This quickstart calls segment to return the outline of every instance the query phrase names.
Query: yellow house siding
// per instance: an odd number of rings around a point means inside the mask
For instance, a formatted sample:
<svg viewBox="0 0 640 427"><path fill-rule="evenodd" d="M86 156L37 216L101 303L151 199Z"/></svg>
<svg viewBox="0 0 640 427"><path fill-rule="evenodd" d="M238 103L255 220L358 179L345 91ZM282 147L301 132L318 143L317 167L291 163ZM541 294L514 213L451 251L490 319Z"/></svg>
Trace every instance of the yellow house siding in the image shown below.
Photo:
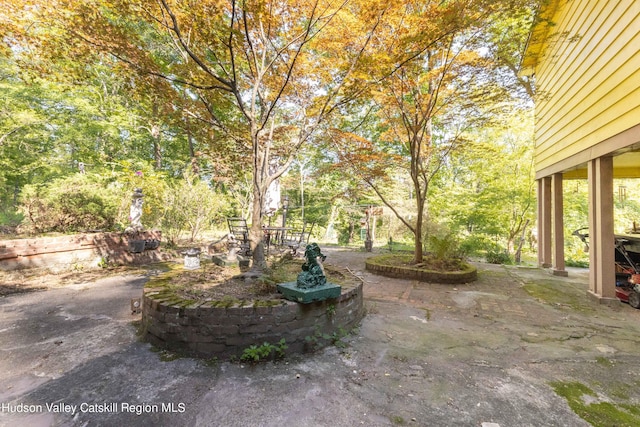
<svg viewBox="0 0 640 427"><path fill-rule="evenodd" d="M638 49L630 42L613 35L611 30L602 37L596 34L585 34L584 38L591 38L591 42L578 53L587 52L591 53L592 58L587 57L584 62L571 64L567 64L563 69L572 70L572 73L566 72L564 76L553 75L546 78L552 85L546 85L554 103L554 115L538 116L538 137L545 142L554 137L547 132L557 131L557 124L565 122L567 116L574 120L578 120L578 126L567 123L569 128L579 128L586 119L597 115L597 110L610 105L600 105L601 102L613 104L613 98L616 94L610 93L617 88L613 85L638 70L631 62L621 63L635 54ZM542 100L540 104L540 112L551 112L546 102ZM570 60L580 56L569 53L560 53ZM596 112L584 111L585 108L593 108ZM624 23L621 19L617 21L620 26ZM544 100L546 92L540 92ZM565 138L565 134L556 139ZM593 44L594 38L599 42ZM627 43L623 47L619 43ZM589 82L596 82L592 86ZM564 87L557 87L561 83ZM579 99L579 103L573 102Z"/></svg>
<svg viewBox="0 0 640 427"><path fill-rule="evenodd" d="M535 69L538 98L536 104L536 170L539 171L601 142L640 123L640 1L574 0L561 4L553 20L556 24L541 57L537 58Z"/></svg>
<svg viewBox="0 0 640 427"><path fill-rule="evenodd" d="M526 49L526 54L523 58L521 65L521 72L526 75L534 74L534 70L545 48L548 37L553 28L553 24L551 20L564 0L545 0L544 7L539 10L537 17L540 22L533 28L529 36Z"/></svg>

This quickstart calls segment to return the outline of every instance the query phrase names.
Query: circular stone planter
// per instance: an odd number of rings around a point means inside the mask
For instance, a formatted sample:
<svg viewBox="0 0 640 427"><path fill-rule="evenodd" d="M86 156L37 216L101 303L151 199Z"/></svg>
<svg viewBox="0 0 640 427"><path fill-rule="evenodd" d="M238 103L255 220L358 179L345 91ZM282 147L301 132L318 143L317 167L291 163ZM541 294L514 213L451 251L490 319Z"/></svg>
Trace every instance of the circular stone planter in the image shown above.
<svg viewBox="0 0 640 427"><path fill-rule="evenodd" d="M429 270L402 265L393 265L393 263L389 262L391 258L397 259L397 257L402 257L402 255L381 255L368 258L365 260L366 269L372 273L388 277L415 280L425 282L449 284L459 284L468 283L477 280L477 268L469 264L463 263L465 267L463 270L446 272ZM407 255L407 262L412 257Z"/></svg>
<svg viewBox="0 0 640 427"><path fill-rule="evenodd" d="M241 306L225 304L225 300L211 301L184 300L160 284L167 281L161 275L147 283L143 291L142 314L142 330L145 339L157 347L199 357L225 359L240 357L245 349L253 345L259 346L265 343L276 345L284 339L287 346L286 353L299 353L315 350L334 341L359 324L365 313L363 301L363 283L346 270L326 265L325 269L338 272L345 277L341 284L341 297L307 304L301 304L283 299L250 302L244 301Z"/></svg>

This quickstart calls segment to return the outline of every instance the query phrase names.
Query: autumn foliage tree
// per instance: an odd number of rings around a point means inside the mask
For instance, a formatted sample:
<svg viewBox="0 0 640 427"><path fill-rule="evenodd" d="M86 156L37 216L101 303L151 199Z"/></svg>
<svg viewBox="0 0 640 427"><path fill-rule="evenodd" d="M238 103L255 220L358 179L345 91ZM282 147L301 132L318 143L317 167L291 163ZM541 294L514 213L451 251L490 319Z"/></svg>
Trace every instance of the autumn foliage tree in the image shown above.
<svg viewBox="0 0 640 427"><path fill-rule="evenodd" d="M384 36L377 39L378 65L369 70L370 78L379 82L370 93L370 102L354 114L362 120L350 120L351 129L342 122L332 133L338 157L344 166L358 174L413 234L415 239L414 264L422 261L424 244L423 240L430 183L446 162L450 154L464 145L468 137L468 130L482 125L491 115L490 109L497 105L496 101L505 95L503 88L496 84L487 71L492 68L487 59L480 54L485 28L501 13L506 13L508 5L503 2L481 1L450 1L446 2L404 2L394 5L385 15ZM394 202L384 191L385 185L401 170L405 170L410 180L411 192L415 198L415 212L405 216L394 206Z"/></svg>
<svg viewBox="0 0 640 427"><path fill-rule="evenodd" d="M464 144L468 129L486 119L489 101L501 93L485 71L491 68L490 58L478 52L491 50L483 41L487 25L524 0L387 1L383 0L205 0L196 2L176 0L133 1L129 0L12 0L3 2L7 15L1 18L2 53L15 56L22 69L52 79L81 85L97 66L108 68L143 112L140 127L149 133L156 168L163 165L164 126L170 122L186 134L191 156L208 156L214 177L250 171L252 191L251 232L254 266L261 267L264 262L262 223L267 188L289 168L301 146L333 124L332 136L338 147L339 160L359 173L384 202L394 210L381 187L385 179L405 171L416 199L416 211L411 218L396 211L399 218L416 236L416 262L421 259L423 226L430 183L449 154ZM193 140L207 143L208 149L195 152Z"/></svg>
<svg viewBox="0 0 640 427"><path fill-rule="evenodd" d="M43 70L45 60L61 66L61 58L74 59L75 71L81 76L84 65L105 60L116 63L115 70L136 79L136 87L163 97L162 105L180 109L194 129L206 127L214 131L202 134L210 138L210 155L215 159L222 158L252 172L253 196L251 239L255 267L265 263L261 229L265 195L270 184L288 168L300 146L322 127L329 115L361 93L363 81L357 76L359 61L386 7L384 2L313 0L230 1L208 0L194 2L167 0L144 2L123 0L59 1L44 3L26 0L17 2L13 12L25 16L24 21L34 25L13 26L11 38L19 45L34 51L30 67ZM154 114L158 104L155 99L150 105ZM157 136L157 130L150 126L151 135Z"/></svg>

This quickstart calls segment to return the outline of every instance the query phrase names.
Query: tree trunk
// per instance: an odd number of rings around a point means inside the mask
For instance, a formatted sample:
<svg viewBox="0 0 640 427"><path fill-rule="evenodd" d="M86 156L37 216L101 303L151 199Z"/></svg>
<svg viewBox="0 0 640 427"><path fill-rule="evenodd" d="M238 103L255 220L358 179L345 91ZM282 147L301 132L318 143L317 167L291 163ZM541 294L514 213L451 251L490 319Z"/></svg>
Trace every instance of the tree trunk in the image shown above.
<svg viewBox="0 0 640 427"><path fill-rule="evenodd" d="M252 206L252 221L250 231L250 245L252 252L252 259L253 261L251 269L254 271L261 271L266 267L264 241L264 233L262 227L262 201L264 197L264 194L260 194L260 189L257 185L254 189L254 198Z"/></svg>
<svg viewBox="0 0 640 427"><path fill-rule="evenodd" d="M162 156L159 138L154 138L153 142L154 162L154 168L157 170L161 169L162 165Z"/></svg>
<svg viewBox="0 0 640 427"><path fill-rule="evenodd" d="M261 272L266 266L264 242L264 233L262 227L262 219L264 208L264 202L268 186L268 159L269 155L268 148L260 144L258 132L252 125L253 143L253 190L252 213L252 221L249 236L253 262L251 268L253 272Z"/></svg>
<svg viewBox="0 0 640 427"><path fill-rule="evenodd" d="M327 227L325 232L325 236L324 239L328 242L331 238L332 239L335 222L336 218L337 208L335 204L332 204Z"/></svg>
<svg viewBox="0 0 640 427"><path fill-rule="evenodd" d="M185 117L187 137L187 141L190 155L191 159L191 165L192 173L196 176L200 176L200 168L196 156L193 137L191 129L190 121L188 117Z"/></svg>
<svg viewBox="0 0 640 427"><path fill-rule="evenodd" d="M151 134L153 141L153 148L154 166L157 171L162 167L162 163L161 140L161 126L157 123L151 123ZM153 111L154 117L158 117L158 107L154 102L153 107Z"/></svg>
<svg viewBox="0 0 640 427"><path fill-rule="evenodd" d="M525 239L525 235L526 229L529 223L529 219L527 219L523 228L517 250L516 249L515 256L515 263L520 265L521 261L521 255L522 247L524 243Z"/></svg>
<svg viewBox="0 0 640 427"><path fill-rule="evenodd" d="M347 244L349 244L353 241L355 228L353 220L349 222L348 233Z"/></svg>
<svg viewBox="0 0 640 427"><path fill-rule="evenodd" d="M415 169L415 175L412 177L415 187L415 195L417 218L416 217L415 235L414 256L413 263L416 264L421 263L423 259L423 238L424 214L426 201L427 189L428 183L423 184L425 188L420 188L419 169ZM412 169L412 176L414 173Z"/></svg>
<svg viewBox="0 0 640 427"><path fill-rule="evenodd" d="M423 227L423 207L420 202L417 202L418 206L418 211L415 230L415 235L414 256L413 263L416 264L422 262L423 256L423 235L422 231ZM422 198L418 194L416 200L418 201Z"/></svg>
<svg viewBox="0 0 640 427"><path fill-rule="evenodd" d="M300 195L301 213L302 223L304 227L305 221L304 200L304 177L303 168L301 164L300 169Z"/></svg>

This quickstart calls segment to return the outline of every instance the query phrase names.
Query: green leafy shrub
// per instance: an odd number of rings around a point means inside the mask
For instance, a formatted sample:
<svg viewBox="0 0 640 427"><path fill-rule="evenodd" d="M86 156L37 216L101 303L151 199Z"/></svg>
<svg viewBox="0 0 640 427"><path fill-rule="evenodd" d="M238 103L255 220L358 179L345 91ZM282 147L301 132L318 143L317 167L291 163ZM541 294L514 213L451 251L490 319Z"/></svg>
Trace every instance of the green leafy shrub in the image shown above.
<svg viewBox="0 0 640 427"><path fill-rule="evenodd" d="M20 225L24 218L22 214L14 211L10 208L3 210L5 211L0 210L0 233L4 233L11 234L15 233L16 228Z"/></svg>
<svg viewBox="0 0 640 427"><path fill-rule="evenodd" d="M581 259L567 258L565 261L566 266L572 267L587 268L589 267L590 263L588 259Z"/></svg>
<svg viewBox="0 0 640 427"><path fill-rule="evenodd" d="M484 234L475 234L467 237L461 244L461 246L466 253L478 256L484 256L486 262L494 264L511 264L514 262L512 256L509 251L495 242L495 237L491 237Z"/></svg>
<svg viewBox="0 0 640 427"><path fill-rule="evenodd" d="M314 351L322 345L329 343L339 348L345 348L348 344L341 340L348 335L348 331L347 331L341 327L336 331L330 334L322 332L318 326L316 326L314 334L306 336L305 340L310 350Z"/></svg>
<svg viewBox="0 0 640 427"><path fill-rule="evenodd" d="M432 233L427 236L427 250L436 260L459 259L464 258L468 253L452 230L442 229Z"/></svg>
<svg viewBox="0 0 640 427"><path fill-rule="evenodd" d="M45 185L28 185L23 188L19 210L24 217L20 227L21 231L32 233L61 232L75 232L89 230L111 230L115 228L120 196L113 188L109 188L101 177L78 174L67 177L54 180Z"/></svg>
<svg viewBox="0 0 640 427"><path fill-rule="evenodd" d="M118 163L119 169L108 173L109 187L115 190L120 198L119 210L117 220L124 230L130 224L129 215L133 191L137 188L141 188L144 196L142 219L142 225L149 230L160 227L164 213L165 203L165 194L167 190L166 173L154 169L152 165L145 162L122 161Z"/></svg>
<svg viewBox="0 0 640 427"><path fill-rule="evenodd" d="M513 262L510 254L504 249L496 245L495 247L488 249L485 256L486 262L493 264L512 264Z"/></svg>
<svg viewBox="0 0 640 427"><path fill-rule="evenodd" d="M222 194L216 193L207 183L196 176L187 172L182 179L176 181L169 186L164 196L162 224L163 231L169 242L176 243L185 231L189 233L189 237L192 242L212 223L217 222L229 215L226 208L230 205Z"/></svg>
<svg viewBox="0 0 640 427"><path fill-rule="evenodd" d="M285 354L285 351L288 347L284 338L276 344L272 344L265 342L260 345L252 345L244 350L240 358L241 361L257 363L257 362L264 361L272 357L278 358L283 358Z"/></svg>
<svg viewBox="0 0 640 427"><path fill-rule="evenodd" d="M460 243L461 249L464 253L471 255L476 255L485 254L487 250L488 250L496 246L494 240L488 236L484 234L473 234L468 236Z"/></svg>
<svg viewBox="0 0 640 427"><path fill-rule="evenodd" d="M567 266L586 268L589 266L589 256L588 249L585 244L578 237L571 235L566 230L565 239L565 262Z"/></svg>
<svg viewBox="0 0 640 427"><path fill-rule="evenodd" d="M454 237L452 231L442 235L430 235L428 238L428 249L436 259L446 259L459 258L461 254L460 247L458 240Z"/></svg>

